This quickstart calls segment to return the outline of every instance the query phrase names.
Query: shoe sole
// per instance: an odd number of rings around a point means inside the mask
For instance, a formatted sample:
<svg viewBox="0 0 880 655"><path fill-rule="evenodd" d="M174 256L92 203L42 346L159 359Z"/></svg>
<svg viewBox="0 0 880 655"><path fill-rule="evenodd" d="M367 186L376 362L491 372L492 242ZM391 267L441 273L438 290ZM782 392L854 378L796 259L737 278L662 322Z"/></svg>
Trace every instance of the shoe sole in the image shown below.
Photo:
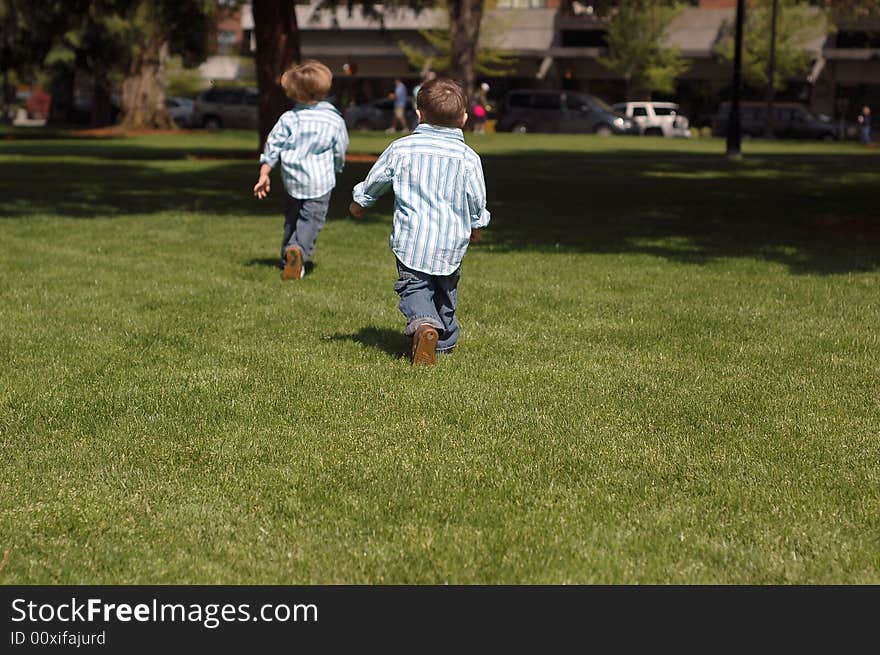
<svg viewBox="0 0 880 655"><path fill-rule="evenodd" d="M292 247L287 250L286 257L286 264L281 274L282 280L295 279L301 279L303 270L302 259L302 255L299 249L295 247Z"/></svg>
<svg viewBox="0 0 880 655"><path fill-rule="evenodd" d="M413 365L434 365L436 362L436 348L438 340L438 332L433 328L424 331L417 341L413 357Z"/></svg>

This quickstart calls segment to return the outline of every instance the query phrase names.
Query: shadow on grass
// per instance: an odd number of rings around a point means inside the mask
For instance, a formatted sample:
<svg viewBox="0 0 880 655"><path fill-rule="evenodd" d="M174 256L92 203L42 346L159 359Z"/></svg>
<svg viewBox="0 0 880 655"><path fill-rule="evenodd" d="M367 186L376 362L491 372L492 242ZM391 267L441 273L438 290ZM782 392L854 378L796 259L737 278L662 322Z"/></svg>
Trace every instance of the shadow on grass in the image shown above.
<svg viewBox="0 0 880 655"><path fill-rule="evenodd" d="M282 270L284 266L279 258L254 258L245 262L245 266L252 267L264 267L278 270ZM308 261L304 263L306 275L311 275L318 267L315 262Z"/></svg>
<svg viewBox="0 0 880 655"><path fill-rule="evenodd" d="M245 265L249 267L255 267L259 266L279 269L283 268L282 264L279 258L255 258L247 261Z"/></svg>
<svg viewBox="0 0 880 655"><path fill-rule="evenodd" d="M483 155L492 222L478 248L488 253L518 251L542 253L583 252L603 254L640 253L686 263L702 264L721 258L753 258L781 263L796 273L830 274L880 269L880 215L876 210L880 177L880 158L874 155L754 155L736 164L713 154L654 150L607 150L595 153L555 153L536 150L527 154ZM257 170L254 163L230 160L112 160L112 149L90 144L96 159L0 159L0 217L13 218L40 215L81 218L184 212L213 216L254 215L277 218L280 226L284 202L283 185L275 183L271 197L260 202L251 196ZM347 219L351 188L367 174L369 163L349 163L338 180L328 214L330 220ZM387 222L392 206L389 194L367 217L367 222ZM27 144L12 142L20 155L29 152ZM81 155L81 148L73 147L66 154ZM65 143L52 144L62 153Z"/></svg>
<svg viewBox="0 0 880 655"><path fill-rule="evenodd" d="M350 334L337 333L327 338L332 341L349 341L354 342L383 351L395 359L408 358L410 342L400 331L370 326L361 328L356 333Z"/></svg>

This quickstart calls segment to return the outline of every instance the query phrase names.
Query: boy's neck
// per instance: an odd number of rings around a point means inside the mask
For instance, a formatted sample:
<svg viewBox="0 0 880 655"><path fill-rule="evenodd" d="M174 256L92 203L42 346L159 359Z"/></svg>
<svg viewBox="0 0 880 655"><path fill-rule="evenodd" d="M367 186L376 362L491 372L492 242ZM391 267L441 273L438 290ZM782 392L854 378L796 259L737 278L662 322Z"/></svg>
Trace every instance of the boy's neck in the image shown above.
<svg viewBox="0 0 880 655"><path fill-rule="evenodd" d="M419 127L423 125L425 126L437 129L462 129L462 127L457 125L448 125L436 124L423 121L419 123Z"/></svg>

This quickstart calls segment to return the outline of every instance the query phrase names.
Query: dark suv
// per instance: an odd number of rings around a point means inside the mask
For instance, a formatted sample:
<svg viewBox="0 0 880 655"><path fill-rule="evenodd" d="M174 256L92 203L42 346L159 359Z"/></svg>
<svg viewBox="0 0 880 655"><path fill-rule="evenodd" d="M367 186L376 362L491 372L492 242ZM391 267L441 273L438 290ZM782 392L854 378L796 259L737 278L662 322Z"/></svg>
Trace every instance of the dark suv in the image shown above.
<svg viewBox="0 0 880 655"><path fill-rule="evenodd" d="M814 116L804 106L797 103L781 102L773 104L773 136L779 138L802 139L816 139L833 140L839 138L838 129L828 118ZM743 137L765 137L766 129L767 106L765 102L748 101L740 103L740 112ZM717 136L723 136L727 133L730 109L730 102L723 102L713 122L713 133Z"/></svg>
<svg viewBox="0 0 880 655"><path fill-rule="evenodd" d="M518 133L534 132L557 133L593 133L602 135L619 134L639 134L639 128L634 122L612 108L600 98L584 93L560 90L515 90L508 93L499 112L495 130Z"/></svg>
<svg viewBox="0 0 880 655"><path fill-rule="evenodd" d="M235 128L256 129L258 122L258 93L256 89L250 88L213 88L201 94L195 101L191 121L193 126L214 129L224 127Z"/></svg>

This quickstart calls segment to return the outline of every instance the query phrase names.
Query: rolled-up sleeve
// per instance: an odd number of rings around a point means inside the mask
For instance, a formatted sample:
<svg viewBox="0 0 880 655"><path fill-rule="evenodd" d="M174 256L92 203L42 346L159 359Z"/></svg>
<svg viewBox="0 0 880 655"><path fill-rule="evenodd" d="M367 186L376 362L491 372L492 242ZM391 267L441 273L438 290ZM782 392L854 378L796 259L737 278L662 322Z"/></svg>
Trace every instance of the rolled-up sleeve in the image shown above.
<svg viewBox="0 0 880 655"><path fill-rule="evenodd" d="M283 114L271 131L267 138L263 153L260 158L260 162L274 168L280 157L282 149L292 133L292 129L289 121L286 115Z"/></svg>
<svg viewBox="0 0 880 655"><path fill-rule="evenodd" d="M467 205L471 223L471 228L476 229L485 227L490 221L491 217L490 213L486 208L486 199L487 195L485 182L481 163L477 161L467 175L466 186Z"/></svg>
<svg viewBox="0 0 880 655"><path fill-rule="evenodd" d="M370 207L385 193L391 188L394 175L394 155L392 150L389 146L382 154L372 167L364 181L356 185L353 190L353 201L363 207Z"/></svg>

